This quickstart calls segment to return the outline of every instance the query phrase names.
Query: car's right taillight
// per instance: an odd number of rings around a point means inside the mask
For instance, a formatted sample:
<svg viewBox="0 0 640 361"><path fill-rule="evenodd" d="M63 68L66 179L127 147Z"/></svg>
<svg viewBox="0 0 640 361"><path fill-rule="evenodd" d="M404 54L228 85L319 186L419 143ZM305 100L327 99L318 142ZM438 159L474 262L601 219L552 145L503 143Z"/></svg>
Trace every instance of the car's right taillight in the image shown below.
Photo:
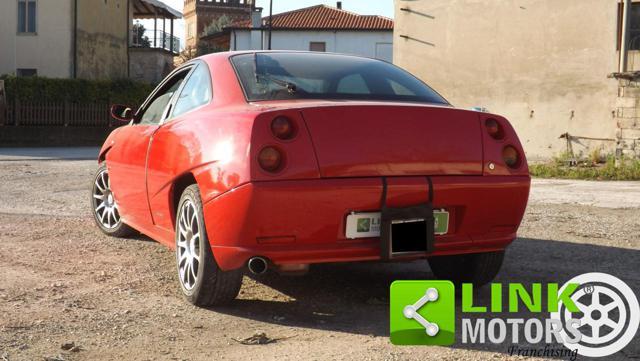
<svg viewBox="0 0 640 361"><path fill-rule="evenodd" d="M528 175L528 168L525 154L520 141L514 129L507 119L498 115L483 113L478 114L481 127L481 135L483 139L483 174L488 175Z"/></svg>
<svg viewBox="0 0 640 361"><path fill-rule="evenodd" d="M493 139L500 140L504 138L504 134L503 130L501 126L497 120L493 118L489 118L485 120L485 126L488 133Z"/></svg>
<svg viewBox="0 0 640 361"><path fill-rule="evenodd" d="M508 145L503 148L502 153L502 157L505 163L509 168L513 169L517 169L520 165L520 157L519 153L513 146L509 145Z"/></svg>

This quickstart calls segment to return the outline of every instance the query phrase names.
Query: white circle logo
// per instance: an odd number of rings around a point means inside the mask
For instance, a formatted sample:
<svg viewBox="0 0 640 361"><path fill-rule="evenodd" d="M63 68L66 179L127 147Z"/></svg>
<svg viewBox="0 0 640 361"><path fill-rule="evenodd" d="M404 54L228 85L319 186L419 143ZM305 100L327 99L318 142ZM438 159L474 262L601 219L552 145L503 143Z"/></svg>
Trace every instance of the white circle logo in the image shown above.
<svg viewBox="0 0 640 361"><path fill-rule="evenodd" d="M634 293L628 285L621 280L611 275L603 273L587 273L575 277L564 284L559 291L559 295L566 289L569 284L578 284L579 286L570 298L581 312L572 314L560 301L558 307L558 312L551 313L550 317L561 322L564 327L571 318L580 320L580 326L578 330L581 334L580 341L576 343L564 342L564 346L573 350L577 349L578 354L589 357L603 357L611 355L621 350L631 342L640 325L640 306ZM569 338L564 328L560 332L565 341Z"/></svg>

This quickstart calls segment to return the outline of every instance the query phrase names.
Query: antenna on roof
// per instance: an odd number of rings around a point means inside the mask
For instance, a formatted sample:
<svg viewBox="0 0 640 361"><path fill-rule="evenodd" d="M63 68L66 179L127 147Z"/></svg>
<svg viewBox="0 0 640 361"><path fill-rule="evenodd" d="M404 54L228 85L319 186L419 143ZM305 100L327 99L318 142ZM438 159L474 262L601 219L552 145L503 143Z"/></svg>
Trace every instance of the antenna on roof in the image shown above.
<svg viewBox="0 0 640 361"><path fill-rule="evenodd" d="M270 0L269 16L268 25L269 29L268 36L268 50L272 50L272 22L273 10L272 12L273 4L273 0Z"/></svg>

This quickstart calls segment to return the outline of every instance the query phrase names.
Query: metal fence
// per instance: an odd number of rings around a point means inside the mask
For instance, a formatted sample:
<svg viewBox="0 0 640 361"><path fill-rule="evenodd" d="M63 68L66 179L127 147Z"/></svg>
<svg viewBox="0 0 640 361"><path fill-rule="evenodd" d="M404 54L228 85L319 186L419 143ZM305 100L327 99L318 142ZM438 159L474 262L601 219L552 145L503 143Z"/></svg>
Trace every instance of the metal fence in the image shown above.
<svg viewBox="0 0 640 361"><path fill-rule="evenodd" d="M85 126L106 127L113 126L108 104L81 104L69 102L26 102L16 101L6 105L4 111L4 118L0 113L0 125L13 126Z"/></svg>
<svg viewBox="0 0 640 361"><path fill-rule="evenodd" d="M132 39L131 46L134 47L150 48L163 49L178 54L180 50L181 43L179 38L160 30L156 30L156 31L145 29L142 35L140 28L132 28Z"/></svg>

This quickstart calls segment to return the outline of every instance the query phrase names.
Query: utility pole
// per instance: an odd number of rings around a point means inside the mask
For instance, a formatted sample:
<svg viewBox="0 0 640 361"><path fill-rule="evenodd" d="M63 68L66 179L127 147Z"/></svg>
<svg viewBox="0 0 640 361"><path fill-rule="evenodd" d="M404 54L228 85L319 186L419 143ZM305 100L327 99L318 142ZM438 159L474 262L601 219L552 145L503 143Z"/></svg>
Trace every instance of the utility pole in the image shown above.
<svg viewBox="0 0 640 361"><path fill-rule="evenodd" d="M622 25L622 30L620 47L620 51L619 72L621 73L626 72L627 68L627 55L629 43L629 29L631 5L631 0L624 0L623 10Z"/></svg>
<svg viewBox="0 0 640 361"><path fill-rule="evenodd" d="M272 50L272 19L273 11L272 13L273 4L273 0L270 0L269 20L268 42L268 50Z"/></svg>

